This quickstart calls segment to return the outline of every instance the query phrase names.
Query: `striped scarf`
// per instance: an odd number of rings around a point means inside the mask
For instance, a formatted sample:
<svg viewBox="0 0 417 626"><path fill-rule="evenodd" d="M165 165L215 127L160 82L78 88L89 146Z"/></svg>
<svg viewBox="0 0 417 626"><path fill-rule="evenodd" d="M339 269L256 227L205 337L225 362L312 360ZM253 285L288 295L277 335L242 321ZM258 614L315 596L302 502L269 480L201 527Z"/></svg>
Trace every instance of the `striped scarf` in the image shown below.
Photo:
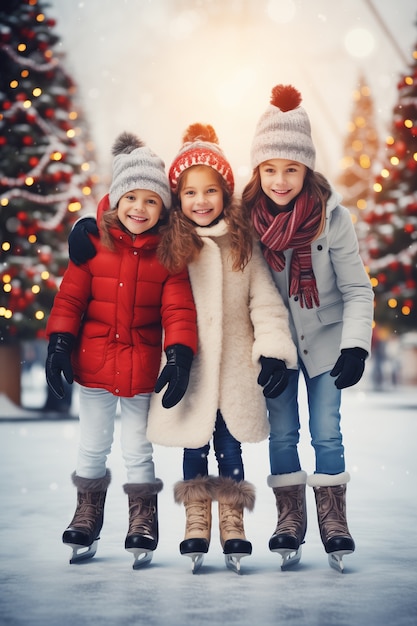
<svg viewBox="0 0 417 626"><path fill-rule="evenodd" d="M274 216L268 209L265 195L253 209L253 222L260 239L264 256L271 268L279 273L285 266L285 257L283 251L293 249L290 271L290 279L289 296L298 296L301 307L312 308L319 305L319 296L316 282L312 266L311 251L311 243L317 233L321 218L321 206L305 190L297 197L292 211L280 212Z"/></svg>

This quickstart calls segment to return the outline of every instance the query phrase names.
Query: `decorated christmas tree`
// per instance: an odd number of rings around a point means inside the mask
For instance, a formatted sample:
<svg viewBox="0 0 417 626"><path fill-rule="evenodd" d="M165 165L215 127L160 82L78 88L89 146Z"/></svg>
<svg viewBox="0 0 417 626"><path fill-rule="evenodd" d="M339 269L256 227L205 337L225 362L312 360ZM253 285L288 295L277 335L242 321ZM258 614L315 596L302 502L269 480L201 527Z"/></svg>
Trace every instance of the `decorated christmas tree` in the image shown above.
<svg viewBox="0 0 417 626"><path fill-rule="evenodd" d="M43 337L47 316L68 261L67 237L72 224L84 209L93 210L92 199L94 181L94 164L93 153L81 112L76 103L76 86L64 67L61 56L53 51L60 38L54 33L55 22L44 13L48 5L38 0L9 0L0 6L0 256L0 350L8 347L17 350L20 340Z"/></svg>
<svg viewBox="0 0 417 626"><path fill-rule="evenodd" d="M374 194L364 217L369 228L365 237L361 242L364 257L368 266L376 298L375 319L376 323L398 334L417 329L417 44L412 53L412 60L408 69L397 83L398 99L394 107L391 132L387 139L380 169L374 184Z"/></svg>
<svg viewBox="0 0 417 626"><path fill-rule="evenodd" d="M340 165L342 171L337 181L337 188L343 196L343 204L350 209L355 227L360 230L362 222L362 214L367 206L368 200L371 195L376 161L379 147L378 132L375 125L374 103L370 89L363 75L359 75L357 86L353 93L353 103L352 112L344 145L344 155Z"/></svg>

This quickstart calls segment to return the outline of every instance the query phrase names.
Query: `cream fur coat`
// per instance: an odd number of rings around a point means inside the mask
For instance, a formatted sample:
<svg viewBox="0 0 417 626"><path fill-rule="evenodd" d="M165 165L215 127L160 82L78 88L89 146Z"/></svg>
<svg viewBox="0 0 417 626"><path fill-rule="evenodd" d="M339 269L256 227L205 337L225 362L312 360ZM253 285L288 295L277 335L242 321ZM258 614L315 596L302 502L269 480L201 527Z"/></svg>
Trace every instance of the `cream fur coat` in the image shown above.
<svg viewBox="0 0 417 626"><path fill-rule="evenodd" d="M267 438L269 431L265 400L262 389L256 382L260 369L259 356L274 357L284 360L289 368L296 367L297 358L288 323L288 314L257 243L254 247L252 258L243 271L232 271L229 256L230 249L227 225L222 221L209 228L197 228L197 232L204 239L204 245L196 261L188 266L197 313L198 333L198 351L192 365L188 389L183 399L175 407L168 409L162 407L161 398L165 390L152 396L148 422L147 434L150 441L160 445L194 448L201 447L209 442L213 434L217 410L220 410L231 434L241 442L257 442Z"/></svg>

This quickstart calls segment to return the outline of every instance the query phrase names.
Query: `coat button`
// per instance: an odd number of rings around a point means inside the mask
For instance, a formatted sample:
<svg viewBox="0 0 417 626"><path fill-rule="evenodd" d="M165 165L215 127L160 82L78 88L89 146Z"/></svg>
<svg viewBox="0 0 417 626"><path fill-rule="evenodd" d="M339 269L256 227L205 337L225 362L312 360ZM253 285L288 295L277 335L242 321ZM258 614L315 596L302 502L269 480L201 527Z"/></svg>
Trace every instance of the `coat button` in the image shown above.
<svg viewBox="0 0 417 626"><path fill-rule="evenodd" d="M318 245L317 248L320 252L323 248L323 246L322 245Z"/></svg>
<svg viewBox="0 0 417 626"><path fill-rule="evenodd" d="M294 301L298 301L298 296L295 296L294 299Z"/></svg>
<svg viewBox="0 0 417 626"><path fill-rule="evenodd" d="M306 355L308 354L308 350L303 350L303 354L307 354Z"/></svg>

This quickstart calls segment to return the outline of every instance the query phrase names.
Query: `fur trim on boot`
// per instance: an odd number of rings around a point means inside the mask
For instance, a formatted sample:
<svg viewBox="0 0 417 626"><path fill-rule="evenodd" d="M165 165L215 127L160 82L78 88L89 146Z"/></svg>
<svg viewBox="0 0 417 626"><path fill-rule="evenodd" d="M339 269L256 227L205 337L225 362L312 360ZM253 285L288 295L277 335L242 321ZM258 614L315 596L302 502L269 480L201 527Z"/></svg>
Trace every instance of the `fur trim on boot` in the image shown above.
<svg viewBox="0 0 417 626"><path fill-rule="evenodd" d="M174 499L177 504L187 504L194 501L198 501L208 499L212 500L215 499L216 482L216 478L209 476L199 476L193 479L182 481L178 481L174 486Z"/></svg>
<svg viewBox="0 0 417 626"><path fill-rule="evenodd" d="M250 483L244 480L238 482L228 477L220 477L216 479L216 498L219 503L227 504L230 508L237 509L246 509L250 511L254 510L255 500L255 487Z"/></svg>
<svg viewBox="0 0 417 626"><path fill-rule="evenodd" d="M157 494L161 492L163 488L163 483L160 479L156 478L154 483L127 483L123 485L124 492L128 495L143 497Z"/></svg>
<svg viewBox="0 0 417 626"><path fill-rule="evenodd" d="M285 474L273 475L269 475L267 479L267 483L269 487L274 488L291 486L303 484L307 484L307 473L301 470L294 472Z"/></svg>
<svg viewBox="0 0 417 626"><path fill-rule="evenodd" d="M350 474L346 471L335 475L323 474L318 473L308 476L307 484L312 487L319 487L338 486L343 484L347 484L350 480Z"/></svg>
<svg viewBox="0 0 417 626"><path fill-rule="evenodd" d="M91 493L106 491L111 481L111 473L109 469L107 469L105 475L100 478L91 479L78 476L75 471L72 473L71 478L74 485L80 493L93 492Z"/></svg>

